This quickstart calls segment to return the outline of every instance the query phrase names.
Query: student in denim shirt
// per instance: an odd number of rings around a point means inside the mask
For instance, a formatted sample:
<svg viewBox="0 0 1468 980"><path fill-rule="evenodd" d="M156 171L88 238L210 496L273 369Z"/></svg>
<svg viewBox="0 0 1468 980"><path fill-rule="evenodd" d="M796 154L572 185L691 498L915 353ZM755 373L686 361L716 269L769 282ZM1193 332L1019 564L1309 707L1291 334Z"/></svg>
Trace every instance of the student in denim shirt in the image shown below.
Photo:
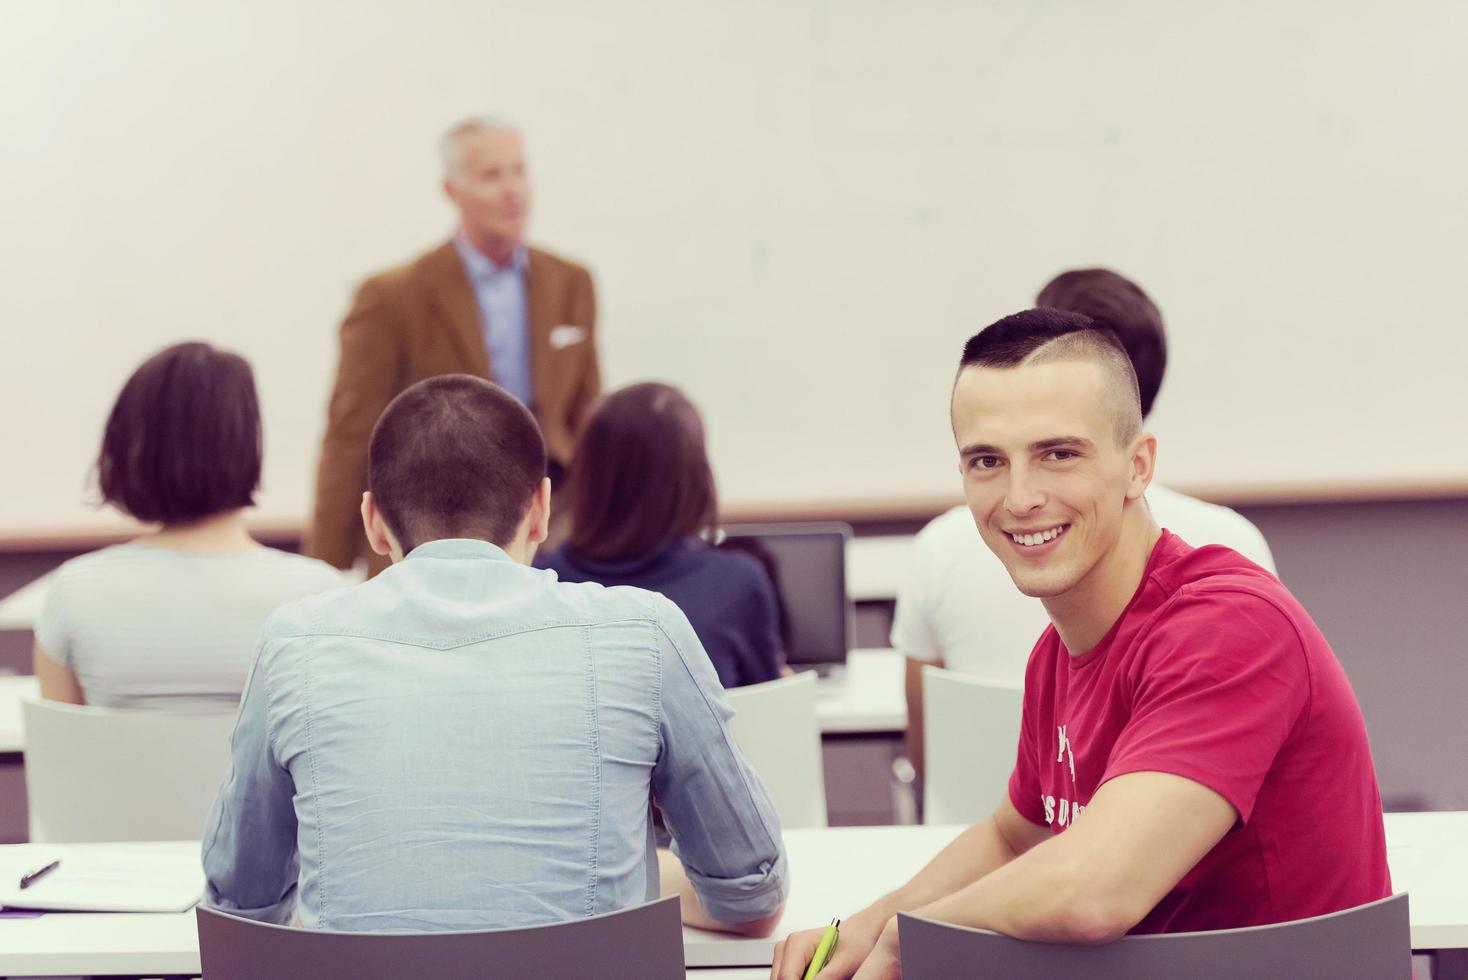
<svg viewBox="0 0 1468 980"><path fill-rule="evenodd" d="M467 375L432 378L408 389L387 408L372 436L363 517L370 544L395 564L363 585L285 605L266 625L232 742L233 763L203 837L209 902L217 907L277 922L340 930L460 930L534 925L613 911L674 891L682 896L685 923L759 935L773 930L788 890L786 863L774 807L727 731L730 713L713 667L684 615L666 598L643 590L563 583L528 564L546 531L550 503L544 444L530 412L501 388ZM651 847L650 801L658 806L673 837L676 856Z"/></svg>

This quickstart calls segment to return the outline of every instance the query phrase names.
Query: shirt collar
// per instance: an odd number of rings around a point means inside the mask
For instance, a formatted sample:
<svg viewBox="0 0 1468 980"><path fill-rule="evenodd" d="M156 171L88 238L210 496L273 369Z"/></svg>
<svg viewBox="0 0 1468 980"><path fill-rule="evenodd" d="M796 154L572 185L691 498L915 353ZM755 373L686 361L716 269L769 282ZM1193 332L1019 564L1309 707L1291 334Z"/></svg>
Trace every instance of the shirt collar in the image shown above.
<svg viewBox="0 0 1468 980"><path fill-rule="evenodd" d="M524 244L517 245L512 252L509 265L504 267L496 263L469 243L461 229L454 237L454 244L470 280L474 282L484 281L511 271L523 274L526 270L528 263L528 251Z"/></svg>
<svg viewBox="0 0 1468 980"><path fill-rule="evenodd" d="M501 547L481 539L450 538L429 541L417 546L403 560L411 560L422 558L455 560L460 559L485 559L503 561L514 561Z"/></svg>

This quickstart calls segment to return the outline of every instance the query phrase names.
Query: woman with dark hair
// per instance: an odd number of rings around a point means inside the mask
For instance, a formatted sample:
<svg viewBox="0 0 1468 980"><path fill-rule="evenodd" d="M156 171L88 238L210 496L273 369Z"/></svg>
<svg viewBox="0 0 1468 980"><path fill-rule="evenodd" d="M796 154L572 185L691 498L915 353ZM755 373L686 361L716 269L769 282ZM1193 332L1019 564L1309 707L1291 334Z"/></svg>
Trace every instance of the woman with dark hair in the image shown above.
<svg viewBox="0 0 1468 980"><path fill-rule="evenodd" d="M252 540L242 517L260 483L262 445L260 416L252 370L243 358L195 341L169 347L144 362L124 385L107 421L96 467L102 501L157 529L134 540L69 560L57 571L35 630L34 666L43 698L108 707L184 709L233 708L240 697L263 621L282 603L346 584L340 572L325 563L265 547Z"/></svg>
<svg viewBox="0 0 1468 980"><path fill-rule="evenodd" d="M635 586L664 594L687 615L726 689L778 678L783 660L779 635L777 598L768 576L753 556L714 549L703 538L717 522L716 493L698 411L678 389L657 382L626 386L604 398L580 434L565 488L571 503L571 528L566 544L538 558L536 565L555 570L563 581Z"/></svg>

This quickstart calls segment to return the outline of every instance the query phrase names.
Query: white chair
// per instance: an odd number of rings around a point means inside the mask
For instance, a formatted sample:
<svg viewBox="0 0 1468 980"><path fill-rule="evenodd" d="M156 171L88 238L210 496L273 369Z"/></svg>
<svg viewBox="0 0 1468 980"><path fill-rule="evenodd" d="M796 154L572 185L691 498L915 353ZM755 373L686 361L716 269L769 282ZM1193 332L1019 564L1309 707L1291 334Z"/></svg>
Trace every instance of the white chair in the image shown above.
<svg viewBox="0 0 1468 980"><path fill-rule="evenodd" d="M816 676L811 670L767 682L728 690L726 696L735 713L730 727L744 756L767 788L784 828L826 827L827 817L820 730L816 714Z"/></svg>
<svg viewBox="0 0 1468 980"><path fill-rule="evenodd" d="M180 714L76 706L41 700L22 703L25 732L25 772L31 842L66 842L184 840L201 838L211 805L229 768L234 713Z"/></svg>
<svg viewBox="0 0 1468 980"><path fill-rule="evenodd" d="M973 822L992 813L1007 792L1008 781L1015 763L1023 699L1022 685L995 682L929 665L923 669L924 743L924 822L928 824L957 824Z"/></svg>

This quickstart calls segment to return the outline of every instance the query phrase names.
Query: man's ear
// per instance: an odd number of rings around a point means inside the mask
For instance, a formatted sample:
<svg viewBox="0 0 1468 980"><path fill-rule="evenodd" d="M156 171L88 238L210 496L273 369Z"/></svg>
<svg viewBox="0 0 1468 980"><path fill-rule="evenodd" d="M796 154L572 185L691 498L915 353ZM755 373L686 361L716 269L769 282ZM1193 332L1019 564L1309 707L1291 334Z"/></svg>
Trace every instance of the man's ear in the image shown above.
<svg viewBox="0 0 1468 980"><path fill-rule="evenodd" d="M546 476L533 491L529 513L529 522L527 541L532 547L546 541L551 510L551 480Z"/></svg>
<svg viewBox="0 0 1468 980"><path fill-rule="evenodd" d="M1131 470L1126 499L1141 499L1152 480L1155 473L1157 447L1155 435L1144 432L1135 437L1132 449L1130 462Z"/></svg>
<svg viewBox="0 0 1468 980"><path fill-rule="evenodd" d="M376 554L390 557L397 561L397 542L381 513L371 492L366 490L362 495L361 514L365 533L370 546Z"/></svg>

